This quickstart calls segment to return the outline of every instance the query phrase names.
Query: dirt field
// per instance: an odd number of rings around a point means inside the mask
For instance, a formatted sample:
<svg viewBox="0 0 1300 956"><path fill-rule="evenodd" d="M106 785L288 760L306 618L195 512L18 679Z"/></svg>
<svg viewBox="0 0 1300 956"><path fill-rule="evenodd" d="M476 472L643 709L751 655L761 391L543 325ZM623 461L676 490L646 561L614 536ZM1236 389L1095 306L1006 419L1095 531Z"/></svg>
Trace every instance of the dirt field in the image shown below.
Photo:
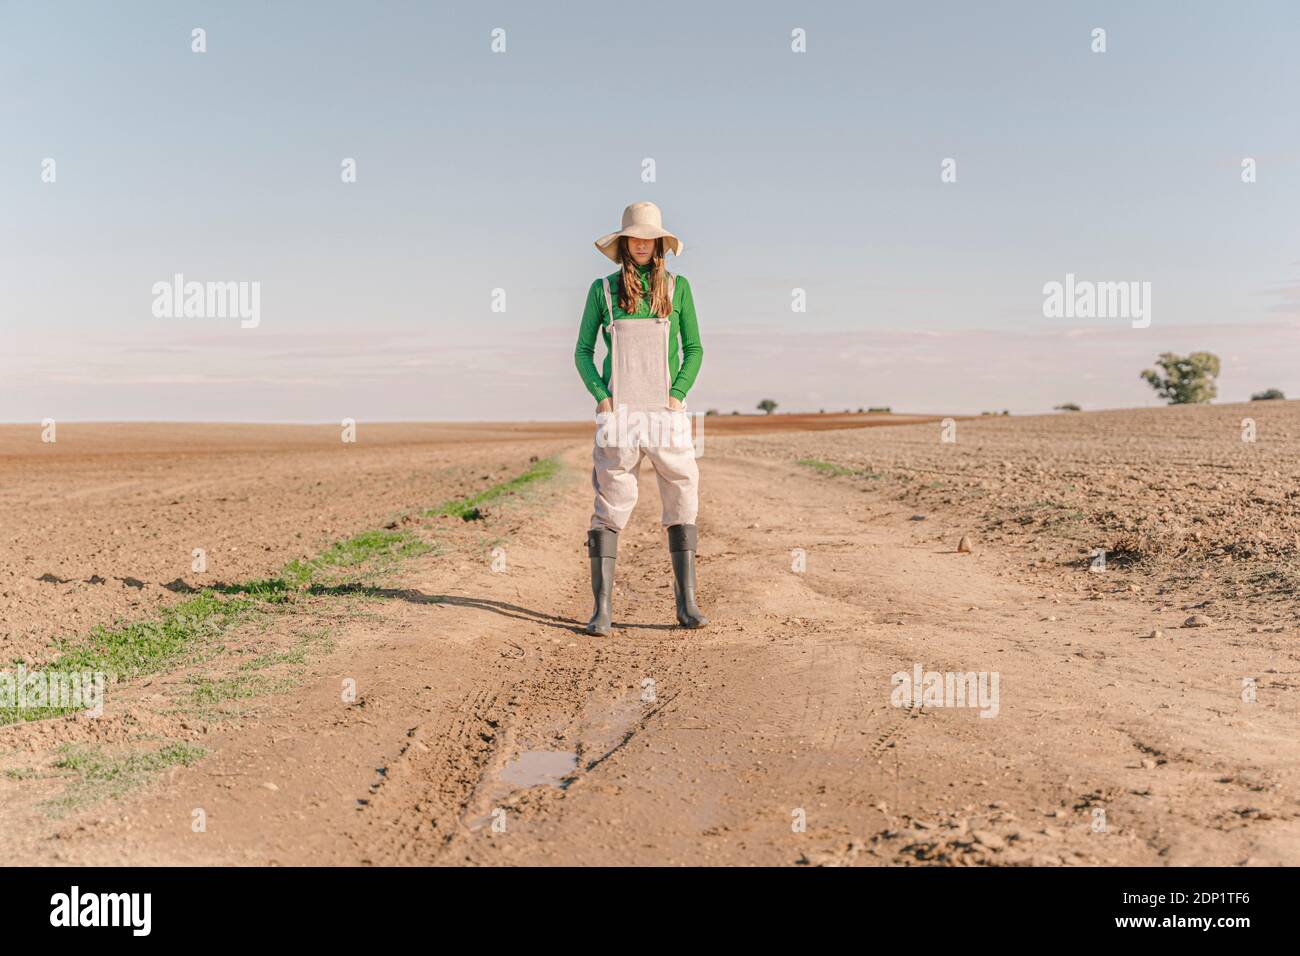
<svg viewBox="0 0 1300 956"><path fill-rule="evenodd" d="M547 455L589 437L590 426L580 423L470 424L361 424L352 443L342 441L342 428L321 426L70 424L59 425L53 443L42 442L38 426L0 425L0 654L40 664L51 655L50 638L75 636L92 625L152 611L176 601L190 589L266 574L343 536L383 524L415 508L431 506L524 471L531 457ZM762 434L781 430L850 428L936 419L912 416L830 414L709 417L705 435ZM195 548L204 550L206 572L194 571Z"/></svg>
<svg viewBox="0 0 1300 956"><path fill-rule="evenodd" d="M375 426L344 446L336 430L221 426L60 426L58 446L28 449L29 435L1 428L0 652L13 661L124 660L120 629L89 634L93 625L208 607L197 589L225 585L198 625L146 632L170 649L109 688L102 718L65 717L0 725L0 816L11 863L1037 865L1300 864L1296 597L1300 402L958 421L950 443L939 421L847 430L818 415L823 431L747 432L801 423L792 415L710 430L702 463L701 604L713 622L697 633L672 627L672 587L652 473L642 471L642 504L621 540L613 636L594 640L578 632L591 606L583 537L590 509L589 426ZM897 678L921 672L985 674L996 694L976 707L929 695L903 700ZM190 571L193 547L207 547L207 575ZM1244 417L1255 420L1255 441L1241 441ZM294 587L249 584L279 574Z"/></svg>

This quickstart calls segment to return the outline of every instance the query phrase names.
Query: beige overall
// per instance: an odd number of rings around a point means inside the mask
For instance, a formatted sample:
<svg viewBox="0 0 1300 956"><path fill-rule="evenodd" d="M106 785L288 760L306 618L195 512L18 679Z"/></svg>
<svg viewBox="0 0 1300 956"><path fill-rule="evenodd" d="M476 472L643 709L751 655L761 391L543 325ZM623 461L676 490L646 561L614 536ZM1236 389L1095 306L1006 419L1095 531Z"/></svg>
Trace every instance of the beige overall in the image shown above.
<svg viewBox="0 0 1300 956"><path fill-rule="evenodd" d="M695 525L698 509L698 471L686 410L672 411L668 406L670 383L668 356L670 322L668 318L615 319L608 278L603 286L610 320L611 379L610 388L614 412L599 414L593 455L592 485L596 493L591 527L623 531L637 501L638 475L642 456L648 456L655 471L662 504L662 525ZM674 283L670 275L670 301Z"/></svg>

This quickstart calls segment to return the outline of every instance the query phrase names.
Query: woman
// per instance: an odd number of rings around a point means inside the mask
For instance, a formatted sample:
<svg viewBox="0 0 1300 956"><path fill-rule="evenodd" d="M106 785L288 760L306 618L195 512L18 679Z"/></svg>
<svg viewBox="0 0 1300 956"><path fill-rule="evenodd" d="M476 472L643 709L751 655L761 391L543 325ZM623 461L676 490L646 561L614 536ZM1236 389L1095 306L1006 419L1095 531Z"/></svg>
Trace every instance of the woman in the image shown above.
<svg viewBox="0 0 1300 956"><path fill-rule="evenodd" d="M586 387L598 403L592 481L597 496L587 540L595 608L585 632L602 636L610 634L612 593L618 538L636 503L638 474L642 457L648 456L657 476L673 572L677 620L682 627L697 628L708 623L696 604L695 552L697 547L698 471L684 401L703 359L691 289L686 279L666 272L665 251L680 255L682 243L662 226L661 212L653 202L639 202L624 209L621 230L596 240L597 249L620 266L619 271L594 282L589 289L575 353L575 363ZM598 372L593 359L598 331L607 346L602 370Z"/></svg>

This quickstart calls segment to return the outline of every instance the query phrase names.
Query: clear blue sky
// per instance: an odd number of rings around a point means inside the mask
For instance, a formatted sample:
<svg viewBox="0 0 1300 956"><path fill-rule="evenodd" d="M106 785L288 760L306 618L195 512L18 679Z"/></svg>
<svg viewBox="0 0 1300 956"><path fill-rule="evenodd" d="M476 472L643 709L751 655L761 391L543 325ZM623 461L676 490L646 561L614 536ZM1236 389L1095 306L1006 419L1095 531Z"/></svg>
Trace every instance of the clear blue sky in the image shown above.
<svg viewBox="0 0 1300 956"><path fill-rule="evenodd" d="M690 407L750 410L764 396L791 410L886 405L909 411L1042 411L1067 400L1095 409L1156 403L1137 375L1160 351L1208 348L1222 355L1221 401L1273 386L1300 396L1300 8L1293 3L658 3L44 3L0 1L0 419L366 420L583 418L592 408L571 361L585 289L609 264L590 247L632 200L655 200L686 249L670 266L693 282L706 354ZM1086 280L1152 282L1153 323L1043 318L1041 286L1070 272ZM179 272L194 280L261 282L261 326L243 330L236 319L154 318L151 286ZM791 288L807 289L808 313L790 312ZM1242 157L1258 161L1258 183L1240 182ZM342 158L358 160L358 183L340 182ZM940 161L957 159L958 182L940 183ZM208 53L190 52L192 28L206 28ZM808 53L789 51L793 28L807 30ZM1107 53L1090 51L1092 28L1107 29ZM657 182L639 181L643 157L656 159ZM504 27L508 51L492 54L490 32ZM57 183L41 183L43 159L57 161ZM507 313L489 310L496 287L507 290Z"/></svg>

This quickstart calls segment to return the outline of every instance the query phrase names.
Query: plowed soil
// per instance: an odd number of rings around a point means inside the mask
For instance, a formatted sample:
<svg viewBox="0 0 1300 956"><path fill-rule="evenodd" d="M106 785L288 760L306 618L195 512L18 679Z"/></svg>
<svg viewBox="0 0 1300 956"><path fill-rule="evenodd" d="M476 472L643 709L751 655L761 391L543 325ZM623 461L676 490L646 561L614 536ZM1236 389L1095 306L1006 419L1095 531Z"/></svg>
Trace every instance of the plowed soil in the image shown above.
<svg viewBox="0 0 1300 956"><path fill-rule="evenodd" d="M583 537L590 509L590 426L377 426L345 446L335 430L230 428L219 440L190 426L61 426L56 448L14 451L14 432L3 429L2 653L36 665L96 623L148 615L191 592L165 587L177 577L193 588L262 576L339 538L395 522L432 547L363 583L314 591L233 628L167 671L110 686L102 718L69 717L0 726L0 814L9 862L484 865L583 864L964 865L1300 864L1300 756L1295 572L1300 404L1267 404L959 421L951 443L936 419L895 427L754 434L711 432L701 461L700 602L712 623L692 632L674 626L671 581L653 474L642 470L642 502L620 542L613 635L582 635L591 600ZM899 701L894 675L922 671L997 675L996 707L981 709L939 698ZM495 500L471 522L423 510L507 479L552 454L563 464L556 476ZM178 743L191 748L185 761L134 760ZM191 572L191 548L208 548L208 577ZM1241 441L1242 418L1255 419L1255 441Z"/></svg>

